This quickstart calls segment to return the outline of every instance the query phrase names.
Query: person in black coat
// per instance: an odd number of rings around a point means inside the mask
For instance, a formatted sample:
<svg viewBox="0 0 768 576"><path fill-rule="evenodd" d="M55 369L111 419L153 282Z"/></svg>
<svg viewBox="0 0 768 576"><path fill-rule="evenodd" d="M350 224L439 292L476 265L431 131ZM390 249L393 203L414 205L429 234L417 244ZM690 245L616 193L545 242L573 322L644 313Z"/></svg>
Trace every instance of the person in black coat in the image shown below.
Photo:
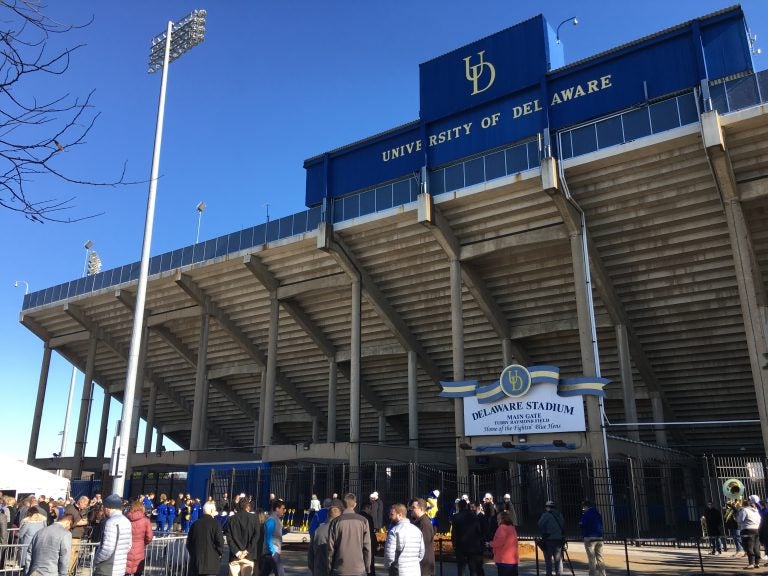
<svg viewBox="0 0 768 576"><path fill-rule="evenodd" d="M708 502L707 507L704 513L708 534L712 548L710 554L715 555L720 555L723 551L723 526L724 522L722 513L719 508L715 507L712 502Z"/></svg>
<svg viewBox="0 0 768 576"><path fill-rule="evenodd" d="M457 563L457 573L463 576L465 564L469 569L470 576L484 576L483 562L484 538L483 530L478 516L469 510L467 502L462 499L457 503L458 511L452 518L451 536Z"/></svg>
<svg viewBox="0 0 768 576"><path fill-rule="evenodd" d="M378 543L376 537L376 532L374 526L374 521L371 512L371 503L363 503L360 510L360 514L367 519L369 527L369 531L371 547L371 556L372 558L370 570L368 576L376 576L375 567L373 559L378 549Z"/></svg>
<svg viewBox="0 0 768 576"><path fill-rule="evenodd" d="M216 507L212 501L204 504L202 517L192 524L185 544L190 555L190 573L194 576L216 576L219 572L224 545L223 533L219 524L215 519Z"/></svg>
<svg viewBox="0 0 768 576"><path fill-rule="evenodd" d="M230 562L242 559L247 559L255 562L259 562L259 550L258 545L261 529L261 525L257 515L251 513L252 505L251 501L246 501L243 505L241 510L229 519L227 531L228 532L229 558Z"/></svg>

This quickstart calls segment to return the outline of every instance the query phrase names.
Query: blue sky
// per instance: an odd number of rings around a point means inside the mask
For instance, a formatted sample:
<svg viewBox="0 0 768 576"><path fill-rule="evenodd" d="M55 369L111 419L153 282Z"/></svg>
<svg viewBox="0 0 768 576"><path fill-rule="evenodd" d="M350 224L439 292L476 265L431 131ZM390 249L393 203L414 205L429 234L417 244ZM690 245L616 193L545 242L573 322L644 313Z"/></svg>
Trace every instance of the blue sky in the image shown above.
<svg viewBox="0 0 768 576"><path fill-rule="evenodd" d="M730 5L717 0L624 2L547 0L523 2L512 0L394 0L385 3L354 0L309 1L217 0L206 2L135 0L129 3L72 0L52 4L47 12L62 22L93 23L52 40L57 46L81 44L66 75L33 79L22 96L86 95L94 89L93 103L100 116L86 143L56 156L57 167L73 178L108 181L119 177L125 162L128 180L146 180L149 176L160 76L146 74L151 37L165 29L165 23L200 7L208 10L206 41L171 65L152 253L157 254L194 243L197 224L196 203L206 202L200 235L202 240L265 222L267 208L272 219L304 209L305 159L418 118L418 64L540 13L552 24L577 15L581 24L560 29L568 63ZM92 239L106 269L139 260L147 193L147 184L109 188L74 187L42 177L28 185L28 192L39 199L77 197L66 215L73 218L99 213L104 215L70 224L37 224L0 208L0 228L6 249L0 277L0 346L4 367L0 388L3 438L0 453L25 459L44 345L18 322L24 288L13 288L14 280L27 281L33 291L76 278L82 273L85 241ZM38 452L41 457L59 451L71 367L54 352ZM768 51L768 1L746 0L741 3L759 46ZM72 454L83 377L79 374L65 454ZM102 395L97 387L86 454L94 454ZM755 57L755 68L766 69L765 55ZM119 416L120 404L113 401L112 420Z"/></svg>

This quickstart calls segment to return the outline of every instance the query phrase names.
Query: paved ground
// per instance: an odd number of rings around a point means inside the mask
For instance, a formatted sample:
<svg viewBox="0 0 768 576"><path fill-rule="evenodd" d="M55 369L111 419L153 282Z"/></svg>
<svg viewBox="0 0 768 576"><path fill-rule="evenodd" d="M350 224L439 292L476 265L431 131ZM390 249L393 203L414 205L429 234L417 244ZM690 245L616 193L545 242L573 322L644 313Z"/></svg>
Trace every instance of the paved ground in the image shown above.
<svg viewBox="0 0 768 576"><path fill-rule="evenodd" d="M702 550L701 563L698 551L694 549L685 549L652 547L630 548L626 550L620 545L605 545L604 552L607 568L607 576L640 576L644 575L671 576L689 576L703 574L722 576L753 574L768 574L768 567L745 572L746 558L735 558L729 553L714 557L707 554L707 550ZM298 543L288 545L284 555L287 576L311 574L306 566L306 550ZM574 573L583 576L589 574L584 547L576 541L569 544L569 554ZM520 576L545 575L543 560L539 558L540 568L537 574L535 557L529 546L521 554L519 569ZM457 576L456 564L452 562L437 563L436 576ZM485 565L485 576L496 576L496 567L488 558ZM377 575L386 576L381 557L376 556ZM570 576L571 572L566 562L563 574ZM290 539L299 539L300 535L292 535Z"/></svg>

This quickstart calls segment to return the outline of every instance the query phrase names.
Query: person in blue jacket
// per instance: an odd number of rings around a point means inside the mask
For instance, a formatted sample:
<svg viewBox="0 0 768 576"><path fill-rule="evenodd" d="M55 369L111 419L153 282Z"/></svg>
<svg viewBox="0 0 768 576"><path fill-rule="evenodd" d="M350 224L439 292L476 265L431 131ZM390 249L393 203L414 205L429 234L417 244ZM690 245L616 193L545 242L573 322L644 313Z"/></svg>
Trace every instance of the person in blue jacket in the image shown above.
<svg viewBox="0 0 768 576"><path fill-rule="evenodd" d="M177 515L177 509L175 500L171 499L166 502L166 522L164 531L169 532L173 530L175 519Z"/></svg>
<svg viewBox="0 0 768 576"><path fill-rule="evenodd" d="M601 515L592 502L585 499L582 503L582 516L579 524L581 528L584 544L588 559L590 576L605 576L605 566L602 555L603 539L603 523Z"/></svg>
<svg viewBox="0 0 768 576"><path fill-rule="evenodd" d="M199 519L201 511L201 504L199 498L196 498L189 503L190 509L190 525Z"/></svg>

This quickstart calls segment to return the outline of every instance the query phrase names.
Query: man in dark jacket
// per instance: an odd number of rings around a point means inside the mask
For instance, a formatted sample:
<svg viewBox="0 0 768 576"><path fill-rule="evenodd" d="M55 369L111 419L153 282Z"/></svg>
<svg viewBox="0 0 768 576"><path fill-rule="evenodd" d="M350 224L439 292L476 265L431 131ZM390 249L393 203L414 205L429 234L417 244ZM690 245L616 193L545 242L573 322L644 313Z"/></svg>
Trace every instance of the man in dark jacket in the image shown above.
<svg viewBox="0 0 768 576"><path fill-rule="evenodd" d="M707 533L710 539L712 549L710 555L718 555L722 554L723 548L723 516L720 510L714 506L712 502L708 502L704 514L707 529Z"/></svg>
<svg viewBox="0 0 768 576"><path fill-rule="evenodd" d="M366 502L361 505L360 511L360 515L364 517L368 522L371 547L371 570L368 576L375 576L375 563L374 559L378 546L378 542L376 538L376 534L372 514L372 510L370 502Z"/></svg>
<svg viewBox="0 0 768 576"><path fill-rule="evenodd" d="M203 516L192 525L188 534L186 545L190 555L190 573L196 576L216 576L219 572L224 545L223 533L219 524L215 519L216 509L214 502L206 502L203 508Z"/></svg>
<svg viewBox="0 0 768 576"><path fill-rule="evenodd" d="M227 527L228 535L229 561L249 560L255 563L259 561L259 553L258 544L261 528L257 515L251 513L252 505L251 501L246 501L242 507L242 509L229 519Z"/></svg>
<svg viewBox="0 0 768 576"><path fill-rule="evenodd" d="M465 564L469 569L470 576L484 576L483 561L483 532L478 516L469 510L467 502L462 499L457 503L458 511L451 520L451 536L457 562L457 574L463 575Z"/></svg>
<svg viewBox="0 0 768 576"><path fill-rule="evenodd" d="M333 576L362 576L370 573L372 561L372 555L368 521L355 512L357 501L354 494L349 493L344 496L345 508L341 515L333 520L329 525L328 546L328 572Z"/></svg>
<svg viewBox="0 0 768 576"><path fill-rule="evenodd" d="M422 499L416 498L409 501L409 515L412 523L421 531L425 548L424 556L420 562L421 576L434 576L435 570L434 539L434 529L430 519L426 513L426 502Z"/></svg>

